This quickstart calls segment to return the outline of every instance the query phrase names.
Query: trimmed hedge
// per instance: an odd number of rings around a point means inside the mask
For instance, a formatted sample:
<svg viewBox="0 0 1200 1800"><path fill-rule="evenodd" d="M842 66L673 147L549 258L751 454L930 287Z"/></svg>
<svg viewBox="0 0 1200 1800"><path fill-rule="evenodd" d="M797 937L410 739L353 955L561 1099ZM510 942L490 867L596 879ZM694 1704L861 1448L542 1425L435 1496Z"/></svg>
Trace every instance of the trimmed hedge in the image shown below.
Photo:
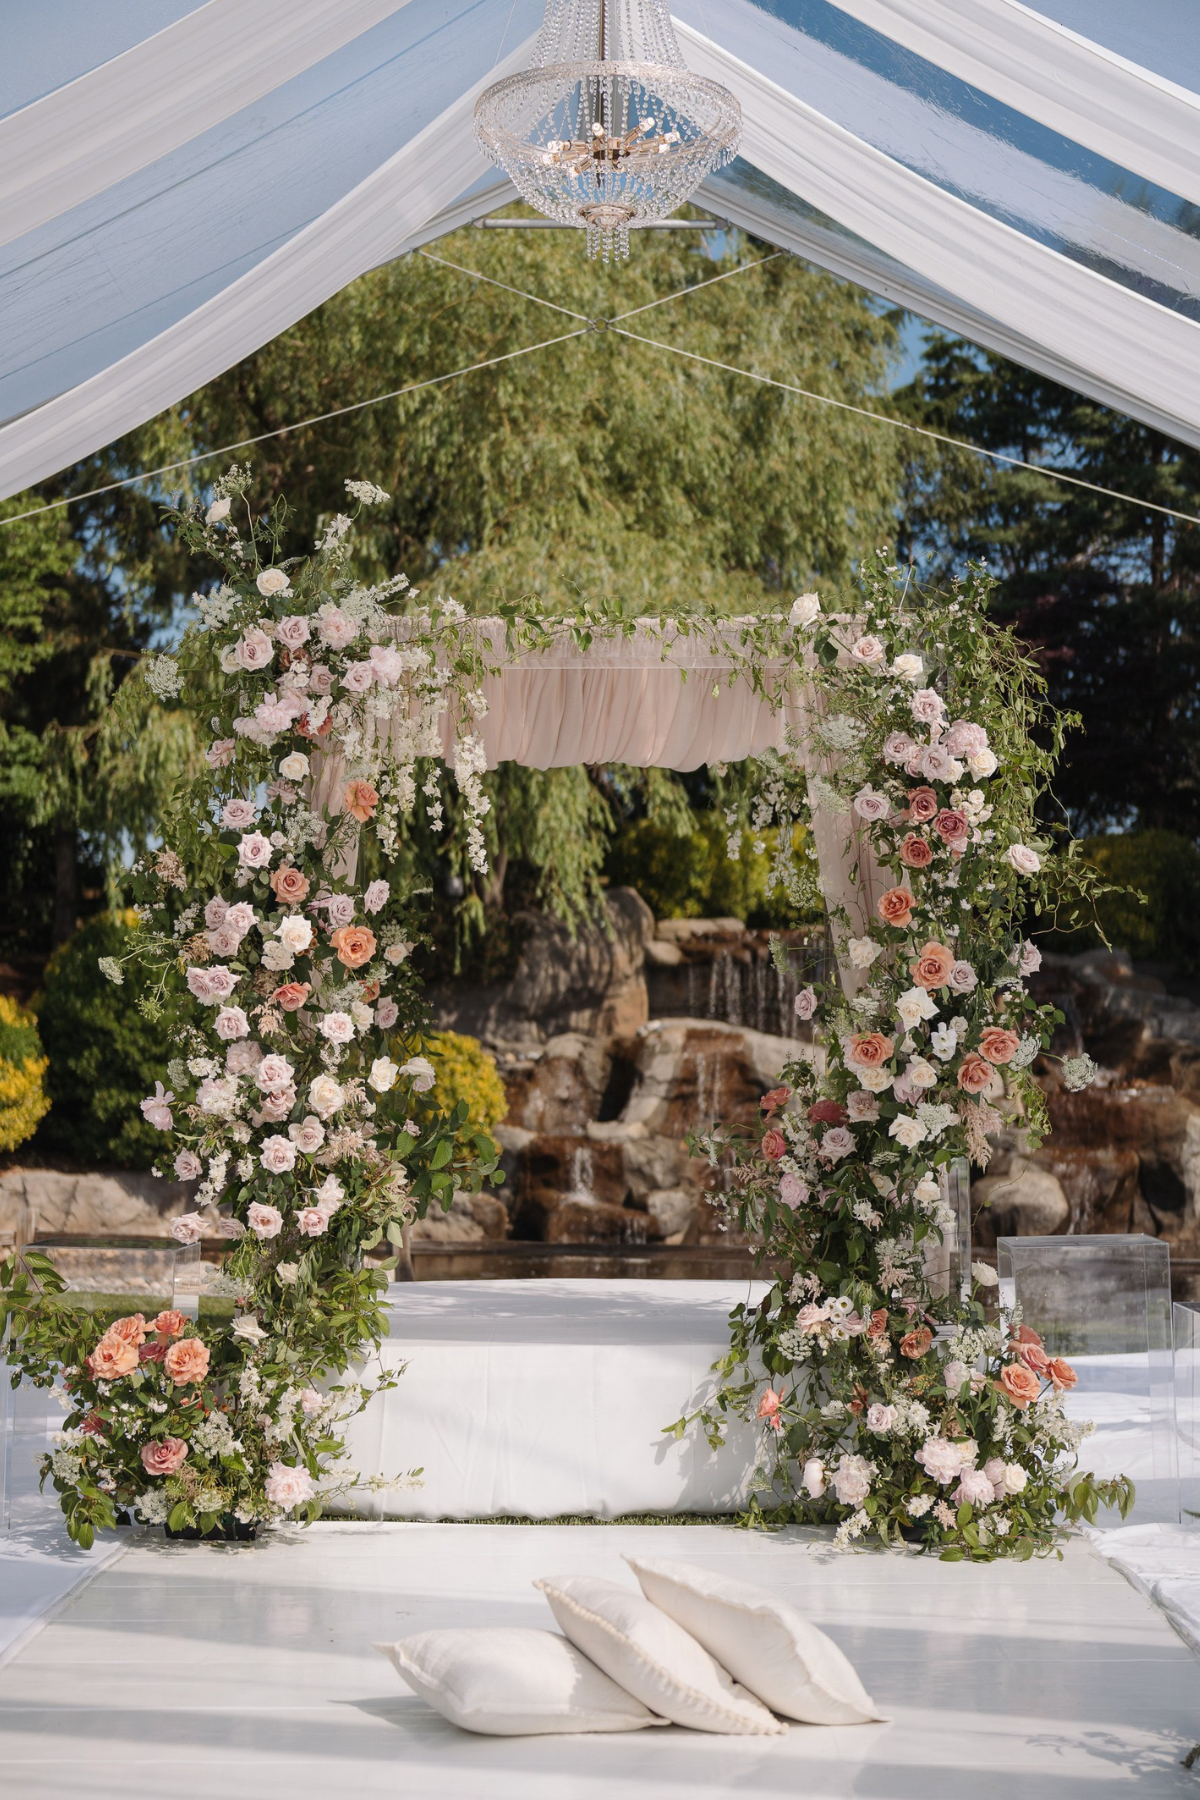
<svg viewBox="0 0 1200 1800"><path fill-rule="evenodd" d="M438 1076L429 1096L443 1113L449 1114L460 1100L468 1104L470 1126L489 1130L501 1122L508 1112L508 1099L494 1059L475 1038L450 1031L431 1034L427 1052Z"/></svg>

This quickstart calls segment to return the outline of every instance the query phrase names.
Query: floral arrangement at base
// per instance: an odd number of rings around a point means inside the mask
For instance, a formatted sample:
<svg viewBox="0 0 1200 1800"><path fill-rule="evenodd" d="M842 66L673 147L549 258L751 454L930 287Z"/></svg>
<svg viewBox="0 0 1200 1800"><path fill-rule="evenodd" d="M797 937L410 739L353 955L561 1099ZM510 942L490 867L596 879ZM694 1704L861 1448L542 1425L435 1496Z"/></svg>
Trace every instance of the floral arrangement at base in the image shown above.
<svg viewBox="0 0 1200 1800"><path fill-rule="evenodd" d="M1025 921L1068 925L1093 906L1099 881L1047 827L1049 776L1068 723L1043 705L1041 678L1010 635L987 621L988 579L978 570L948 594L909 598L898 572L879 560L867 568L860 612L832 612L808 595L792 609L816 683L816 773L793 755L793 787L858 845L859 894L832 914L845 982L803 989L794 1005L814 1035L761 1104L761 1125L752 1133L713 1128L693 1145L723 1169L724 1207L780 1273L762 1304L734 1310L732 1345L713 1404L671 1428L678 1436L698 1421L718 1443L730 1412L762 1421L765 1448L751 1518L835 1521L839 1546L866 1536L915 1542L949 1559L1027 1556L1053 1549L1066 1523L1133 1502L1132 1484L1079 1472L1076 1453L1086 1429L1068 1420L1062 1402L1077 1376L1016 1313L997 1309L994 1271L975 1263L964 1295L951 1290L944 1242L954 1223L943 1180L956 1158L987 1166L990 1134L1018 1119L1035 1147L1046 1131L1045 1098L1032 1073L1062 1015L1033 1002L1024 980L1041 962ZM1085 1056L1062 1062L1056 1078L1079 1089L1097 1073Z"/></svg>
<svg viewBox="0 0 1200 1800"><path fill-rule="evenodd" d="M247 473L233 469L210 506L173 514L183 540L221 565L220 585L195 599L199 617L174 656L150 656L137 676L162 698L191 705L208 726L204 770L176 796L161 847L131 872L139 928L127 954L101 958L101 972L119 985L131 960L152 973L140 1008L171 1044L167 1076L140 1104L144 1120L163 1136L163 1162L181 1182L196 1182L193 1205L171 1227L179 1243L221 1246L221 1269L202 1294L199 1327L171 1309L154 1317L90 1315L73 1303L46 1256L12 1256L0 1268L0 1328L9 1323L9 1368L46 1386L60 1377L69 1407L63 1435L46 1467L78 1543L125 1514L177 1530L316 1515L358 1480L344 1462L343 1424L386 1382L341 1382L387 1332L382 1299L408 1221L497 1175L498 1148L461 1100L442 1111L426 1046L427 1020L408 962L417 934L411 900L391 871L401 814L412 805L421 758L431 810L444 755L458 778L470 836L485 808L469 701L478 661L459 641L460 610L445 602L396 628L396 609L415 602L403 577L366 589L349 572L351 515L333 520L312 557L282 561L285 503L257 516L246 497ZM356 511L385 497L368 483L347 483ZM449 707L465 722L443 753L442 719Z"/></svg>

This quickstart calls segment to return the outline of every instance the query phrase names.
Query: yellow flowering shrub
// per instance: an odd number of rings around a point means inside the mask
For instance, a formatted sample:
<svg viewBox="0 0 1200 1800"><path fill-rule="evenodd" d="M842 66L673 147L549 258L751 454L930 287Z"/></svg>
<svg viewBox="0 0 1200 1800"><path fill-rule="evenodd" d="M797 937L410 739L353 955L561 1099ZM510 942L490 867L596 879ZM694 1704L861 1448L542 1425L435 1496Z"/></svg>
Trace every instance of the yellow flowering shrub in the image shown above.
<svg viewBox="0 0 1200 1800"><path fill-rule="evenodd" d="M467 1102L471 1124L489 1130L503 1120L508 1110L507 1096L494 1059L474 1037L448 1031L431 1034L426 1051L436 1071L436 1081L429 1095L441 1112L449 1113L459 1100Z"/></svg>
<svg viewBox="0 0 1200 1800"><path fill-rule="evenodd" d="M11 1151L31 1137L51 1105L43 1087L48 1060L43 1053L34 1016L9 997L0 994L0 1152Z"/></svg>

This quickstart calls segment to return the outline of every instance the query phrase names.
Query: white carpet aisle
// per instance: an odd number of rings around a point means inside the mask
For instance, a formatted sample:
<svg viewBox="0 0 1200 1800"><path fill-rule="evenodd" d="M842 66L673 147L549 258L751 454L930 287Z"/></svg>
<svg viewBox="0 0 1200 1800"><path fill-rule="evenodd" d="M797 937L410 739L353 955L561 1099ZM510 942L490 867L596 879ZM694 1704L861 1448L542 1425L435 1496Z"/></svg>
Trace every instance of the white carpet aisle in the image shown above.
<svg viewBox="0 0 1200 1800"><path fill-rule="evenodd" d="M712 1390L711 1365L728 1350L728 1314L734 1305L763 1295L765 1283L652 1280L491 1280L395 1285L388 1292L392 1326L382 1354L385 1365L408 1364L397 1388L381 1396L351 1427L348 1456L359 1470L388 1477L423 1467L423 1486L363 1497L355 1508L369 1516L439 1519L514 1515L538 1518L583 1514L605 1518L640 1512L734 1512L744 1503L760 1440L758 1428L734 1424L724 1451L713 1454L699 1431L678 1442L663 1437L663 1429Z"/></svg>
<svg viewBox="0 0 1200 1800"><path fill-rule="evenodd" d="M131 1793L171 1794L173 1800L326 1800L341 1794L442 1800L669 1800L672 1796L903 1800L1085 1800L1136 1793L1139 1800L1195 1794L1197 1780L1179 1761L1200 1735L1196 1661L1152 1605L1081 1541L1070 1546L1065 1561L980 1568L870 1553L836 1557L811 1531L756 1537L729 1527L548 1527L343 1523L277 1532L260 1544L215 1549L140 1540L78 1595L0 1674L0 1764L5 1800L127 1800ZM778 1739L728 1739L671 1729L625 1736L500 1740L461 1734L406 1691L369 1643L444 1624L550 1624L532 1578L568 1570L625 1578L622 1549L686 1558L772 1587L827 1628L854 1659L891 1723L836 1730L797 1726Z"/></svg>

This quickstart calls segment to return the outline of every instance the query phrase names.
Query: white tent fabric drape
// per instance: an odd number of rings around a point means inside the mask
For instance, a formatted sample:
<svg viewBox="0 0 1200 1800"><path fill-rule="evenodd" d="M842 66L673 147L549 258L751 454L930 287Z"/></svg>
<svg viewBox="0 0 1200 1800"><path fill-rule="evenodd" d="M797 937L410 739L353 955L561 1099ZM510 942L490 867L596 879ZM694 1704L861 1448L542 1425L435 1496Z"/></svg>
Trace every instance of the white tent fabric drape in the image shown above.
<svg viewBox="0 0 1200 1800"><path fill-rule="evenodd" d="M482 86L526 62L542 0L215 0L112 0L102 9L60 0L51 8L12 9L0 89L0 498L68 466L207 382L365 271L507 197L474 146L471 108ZM675 0L685 57L737 90L747 116L744 157L703 196L819 262L896 292L928 315L1179 438L1200 445L1200 28L1177 0L1087 0L761 0Z"/></svg>

